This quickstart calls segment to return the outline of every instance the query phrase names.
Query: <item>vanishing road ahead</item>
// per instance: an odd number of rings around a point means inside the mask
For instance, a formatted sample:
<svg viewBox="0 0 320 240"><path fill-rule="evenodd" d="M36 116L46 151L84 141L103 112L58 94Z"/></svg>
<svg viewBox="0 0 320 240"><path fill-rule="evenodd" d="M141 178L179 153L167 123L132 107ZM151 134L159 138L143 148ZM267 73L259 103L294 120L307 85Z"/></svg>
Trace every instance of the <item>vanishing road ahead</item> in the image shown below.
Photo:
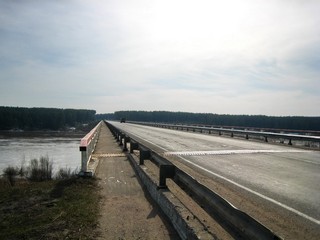
<svg viewBox="0 0 320 240"><path fill-rule="evenodd" d="M114 125L129 135L147 145L155 151L168 156L178 156L181 161L198 170L205 172L207 176L219 179L243 192L253 195L258 199L262 199L269 204L271 209L279 207L288 211L295 217L308 224L308 222L319 229L320 225L320 151L305 150L296 148L240 139L172 130L138 125L126 123L110 122Z"/></svg>

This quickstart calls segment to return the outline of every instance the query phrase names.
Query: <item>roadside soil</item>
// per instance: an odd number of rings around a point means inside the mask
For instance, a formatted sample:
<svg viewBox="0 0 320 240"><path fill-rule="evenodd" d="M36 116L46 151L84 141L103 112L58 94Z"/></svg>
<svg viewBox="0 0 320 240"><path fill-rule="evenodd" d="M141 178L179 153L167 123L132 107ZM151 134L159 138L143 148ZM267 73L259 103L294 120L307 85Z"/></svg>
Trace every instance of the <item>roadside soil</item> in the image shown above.
<svg viewBox="0 0 320 240"><path fill-rule="evenodd" d="M142 188L137 177L128 160L127 157L123 156L122 151L118 144L105 124L103 124L101 130L94 154L99 160L99 164L96 171L97 176L102 198L100 205L100 214L98 228L99 239L179 239L178 235L161 211L152 201L148 194Z"/></svg>

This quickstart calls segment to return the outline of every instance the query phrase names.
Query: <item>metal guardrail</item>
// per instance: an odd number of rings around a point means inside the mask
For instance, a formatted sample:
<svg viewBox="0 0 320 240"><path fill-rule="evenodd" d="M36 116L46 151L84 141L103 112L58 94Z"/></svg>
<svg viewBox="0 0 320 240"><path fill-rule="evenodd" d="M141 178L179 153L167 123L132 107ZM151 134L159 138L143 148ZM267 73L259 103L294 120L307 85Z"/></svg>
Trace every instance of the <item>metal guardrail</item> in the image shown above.
<svg viewBox="0 0 320 240"><path fill-rule="evenodd" d="M288 141L288 145L292 145L292 141L296 140L300 141L304 141L316 143L320 143L320 136L311 136L307 135L289 134L269 132L253 131L233 129L219 128L210 127L194 126L178 124L166 124L158 123L142 122L126 121L129 123L144 125L155 127L165 128L172 129L191 131L193 132L198 131L202 133L207 131L209 134L216 133L219 135L227 134L233 137L236 135L241 136L247 139L254 136L262 137L266 143L270 137L271 138L280 139L283 144L285 139Z"/></svg>
<svg viewBox="0 0 320 240"><path fill-rule="evenodd" d="M187 193L192 193L194 198L211 216L217 220L217 218L227 223L227 227L230 228L233 233L239 235L245 239L282 239L269 229L247 214L236 208L231 204L216 193L199 182L191 176L174 165L168 160L145 146L134 140L133 136L129 136L111 124L106 122L112 133L123 148L124 152L128 150L127 143L130 143L130 153L134 153L134 150L138 150L140 154L139 165L143 165L145 160L150 160L156 164L159 168L159 180L158 189L167 188L166 181L167 177L171 179Z"/></svg>
<svg viewBox="0 0 320 240"><path fill-rule="evenodd" d="M92 176L93 174L92 172L88 171L88 163L90 162L91 156L95 148L99 135L101 126L103 122L104 121L100 121L87 135L80 140L80 146L79 148L81 152L81 170L79 174L81 176Z"/></svg>
<svg viewBox="0 0 320 240"><path fill-rule="evenodd" d="M290 129L270 128L249 127L237 126L216 125L196 124L191 124L189 125L195 126L212 128L216 128L233 129L247 131L266 132L279 133L290 134L303 135L316 136L320 136L320 131L312 130L304 130Z"/></svg>

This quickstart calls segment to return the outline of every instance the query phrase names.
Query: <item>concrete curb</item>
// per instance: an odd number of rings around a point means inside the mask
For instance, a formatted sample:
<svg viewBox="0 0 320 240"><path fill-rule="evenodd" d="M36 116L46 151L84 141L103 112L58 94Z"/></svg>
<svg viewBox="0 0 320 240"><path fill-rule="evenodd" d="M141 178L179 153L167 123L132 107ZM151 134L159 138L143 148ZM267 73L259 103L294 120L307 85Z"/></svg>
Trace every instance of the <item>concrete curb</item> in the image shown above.
<svg viewBox="0 0 320 240"><path fill-rule="evenodd" d="M196 218L193 215L171 192L166 189L158 189L157 185L148 175L143 168L140 167L132 155L128 153L127 156L133 168L140 179L145 188L150 194L152 198L160 207L164 213L169 219L181 238L182 239L216 239L216 237L206 230L204 225Z"/></svg>

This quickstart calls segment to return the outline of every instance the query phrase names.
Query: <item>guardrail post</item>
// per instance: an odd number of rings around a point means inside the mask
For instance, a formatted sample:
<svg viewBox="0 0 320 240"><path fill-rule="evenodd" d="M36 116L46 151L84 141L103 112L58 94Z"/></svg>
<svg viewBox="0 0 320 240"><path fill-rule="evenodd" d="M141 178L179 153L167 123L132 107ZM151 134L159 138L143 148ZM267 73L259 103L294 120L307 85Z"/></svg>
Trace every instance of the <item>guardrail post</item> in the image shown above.
<svg viewBox="0 0 320 240"><path fill-rule="evenodd" d="M150 150L147 150L140 147L140 152L139 165L144 165L144 161L145 159L149 159L151 156Z"/></svg>
<svg viewBox="0 0 320 240"><path fill-rule="evenodd" d="M120 140L120 133L118 131L116 134L116 141L119 142Z"/></svg>
<svg viewBox="0 0 320 240"><path fill-rule="evenodd" d="M292 145L292 140L290 138L289 141L288 145Z"/></svg>
<svg viewBox="0 0 320 240"><path fill-rule="evenodd" d="M130 153L133 153L134 150L139 150L139 145L136 141L135 143L131 138L130 141Z"/></svg>
<svg viewBox="0 0 320 240"><path fill-rule="evenodd" d="M166 178L173 178L175 175L175 166L171 165L160 165L159 168L159 184L158 189L166 189L167 187L166 182Z"/></svg>
<svg viewBox="0 0 320 240"><path fill-rule="evenodd" d="M231 133L231 137L234 137L234 133L232 131Z"/></svg>
<svg viewBox="0 0 320 240"><path fill-rule="evenodd" d="M247 133L246 135L246 139L248 140L249 139L249 135Z"/></svg>
<svg viewBox="0 0 320 240"><path fill-rule="evenodd" d="M264 136L265 142L268 142L268 140L267 136Z"/></svg>
<svg viewBox="0 0 320 240"><path fill-rule="evenodd" d="M87 173L87 162L88 156L87 151L87 147L84 147L80 146L81 156L81 172L85 173L86 171Z"/></svg>
<svg viewBox="0 0 320 240"><path fill-rule="evenodd" d="M124 138L123 149L124 153L126 151L128 151L127 144L130 140L130 137L126 136Z"/></svg>
<svg viewBox="0 0 320 240"><path fill-rule="evenodd" d="M120 133L119 137L120 139L119 146L123 146L123 144L122 140L124 139L125 135L126 134Z"/></svg>

